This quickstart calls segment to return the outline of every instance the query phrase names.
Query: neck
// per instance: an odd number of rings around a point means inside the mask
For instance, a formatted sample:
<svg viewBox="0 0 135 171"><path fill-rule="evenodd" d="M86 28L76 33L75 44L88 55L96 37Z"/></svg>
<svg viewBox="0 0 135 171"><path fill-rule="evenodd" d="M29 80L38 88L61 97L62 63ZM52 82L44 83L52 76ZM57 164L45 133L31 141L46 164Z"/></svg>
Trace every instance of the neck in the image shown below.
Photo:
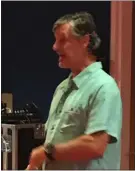
<svg viewBox="0 0 135 171"><path fill-rule="evenodd" d="M86 56L88 57L84 59L87 59L83 61L80 65L75 68L71 69L72 73L72 78L73 78L79 74L81 72L87 67L95 62L96 62L96 57L92 55L88 55L90 56Z"/></svg>

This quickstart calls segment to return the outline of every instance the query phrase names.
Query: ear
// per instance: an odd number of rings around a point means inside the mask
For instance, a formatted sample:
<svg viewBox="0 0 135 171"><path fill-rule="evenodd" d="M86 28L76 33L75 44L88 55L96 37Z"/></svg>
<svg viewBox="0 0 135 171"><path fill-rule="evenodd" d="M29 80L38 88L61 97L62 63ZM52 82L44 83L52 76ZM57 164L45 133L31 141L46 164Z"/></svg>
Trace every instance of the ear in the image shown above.
<svg viewBox="0 0 135 171"><path fill-rule="evenodd" d="M84 48L87 48L89 44L90 40L90 37L88 33L87 35L83 36L83 40L82 38Z"/></svg>

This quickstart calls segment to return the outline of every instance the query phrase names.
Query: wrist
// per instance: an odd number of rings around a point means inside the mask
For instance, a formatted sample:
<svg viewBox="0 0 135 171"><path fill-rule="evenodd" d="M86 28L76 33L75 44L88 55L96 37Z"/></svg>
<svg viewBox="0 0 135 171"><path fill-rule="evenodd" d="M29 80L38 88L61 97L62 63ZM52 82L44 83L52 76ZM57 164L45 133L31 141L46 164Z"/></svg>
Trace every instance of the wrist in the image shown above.
<svg viewBox="0 0 135 171"><path fill-rule="evenodd" d="M55 146L53 144L49 143L47 144L45 144L44 151L45 155L48 160L48 161L52 161L55 160L54 154L55 152Z"/></svg>

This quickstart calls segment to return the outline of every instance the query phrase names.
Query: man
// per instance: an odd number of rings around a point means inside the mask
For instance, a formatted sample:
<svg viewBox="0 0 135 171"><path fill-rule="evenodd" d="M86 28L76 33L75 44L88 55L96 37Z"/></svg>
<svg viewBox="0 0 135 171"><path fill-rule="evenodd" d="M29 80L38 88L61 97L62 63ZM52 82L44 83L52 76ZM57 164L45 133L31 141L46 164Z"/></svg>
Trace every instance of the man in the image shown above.
<svg viewBox="0 0 135 171"><path fill-rule="evenodd" d="M51 105L49 116L46 125L46 140L43 146L38 147L32 151L28 167L29 170L39 168L45 161L45 169L50 170L85 170L89 169L93 170L102 169L120 169L120 140L122 116L122 109L120 93L114 79L102 70L102 66L100 62L96 62L96 58L93 54L93 51L97 49L100 44L100 40L96 32L96 28L92 16L86 12L77 13L66 15L57 20L54 25L53 30L56 40L53 46L53 50L59 55L58 64L59 62L59 67L71 69L71 73L67 79L65 80L56 88Z"/></svg>

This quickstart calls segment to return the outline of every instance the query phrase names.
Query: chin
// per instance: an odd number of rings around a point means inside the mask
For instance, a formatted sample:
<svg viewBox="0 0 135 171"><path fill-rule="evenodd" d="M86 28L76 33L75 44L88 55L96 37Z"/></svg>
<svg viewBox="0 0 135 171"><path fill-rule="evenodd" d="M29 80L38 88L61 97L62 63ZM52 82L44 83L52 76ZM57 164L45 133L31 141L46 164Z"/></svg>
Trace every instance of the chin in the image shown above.
<svg viewBox="0 0 135 171"><path fill-rule="evenodd" d="M62 63L59 63L59 67L65 69L70 69L70 67L69 66Z"/></svg>

